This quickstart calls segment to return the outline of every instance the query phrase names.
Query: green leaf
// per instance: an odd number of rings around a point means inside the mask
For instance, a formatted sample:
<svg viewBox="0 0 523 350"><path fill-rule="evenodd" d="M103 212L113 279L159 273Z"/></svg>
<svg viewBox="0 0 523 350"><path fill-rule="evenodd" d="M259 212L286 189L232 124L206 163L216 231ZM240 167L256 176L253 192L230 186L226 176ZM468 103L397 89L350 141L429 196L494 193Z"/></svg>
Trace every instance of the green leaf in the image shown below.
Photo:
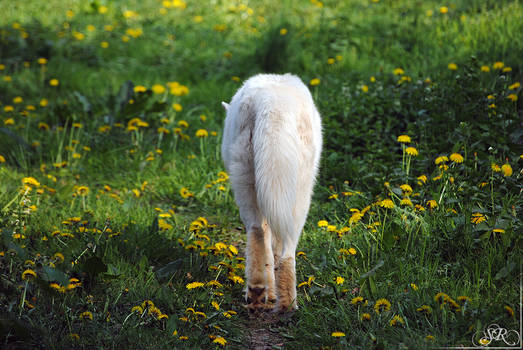
<svg viewBox="0 0 523 350"><path fill-rule="evenodd" d="M359 280L362 281L368 277L369 277L375 274L378 269L384 265L384 263L383 259L382 259L378 261L378 262L372 269L360 276Z"/></svg>
<svg viewBox="0 0 523 350"><path fill-rule="evenodd" d="M182 260L183 259L178 259L176 260L171 262L160 268L156 271L158 278L165 278L170 276L174 274L179 271L179 267L181 266Z"/></svg>
<svg viewBox="0 0 523 350"><path fill-rule="evenodd" d="M82 266L82 270L88 274L93 278L99 274L101 273L105 273L107 270L107 265L103 262L101 258L97 257L92 257L90 258L89 258L84 262Z"/></svg>
<svg viewBox="0 0 523 350"><path fill-rule="evenodd" d="M52 267L48 266L44 266L41 273L40 272L39 277L43 280L47 282L56 282L63 286L67 286L69 282L69 277L63 272L62 271Z"/></svg>

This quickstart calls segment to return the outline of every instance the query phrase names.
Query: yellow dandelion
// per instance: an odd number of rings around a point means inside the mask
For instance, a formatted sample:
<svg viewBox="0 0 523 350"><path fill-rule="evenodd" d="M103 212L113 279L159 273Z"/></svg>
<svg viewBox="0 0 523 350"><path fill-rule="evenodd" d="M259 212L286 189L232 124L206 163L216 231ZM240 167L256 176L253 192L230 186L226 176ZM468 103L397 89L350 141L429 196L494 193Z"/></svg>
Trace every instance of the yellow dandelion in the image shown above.
<svg viewBox="0 0 523 350"><path fill-rule="evenodd" d="M57 260L58 261L60 262L58 263L63 263L65 259L63 254L59 252L58 252L53 255L53 259Z"/></svg>
<svg viewBox="0 0 523 350"><path fill-rule="evenodd" d="M406 153L412 156L417 156L419 154L417 149L413 147L407 147L405 150Z"/></svg>
<svg viewBox="0 0 523 350"><path fill-rule="evenodd" d="M315 78L311 80L310 83L311 86L316 86L320 84L320 80L319 78Z"/></svg>
<svg viewBox="0 0 523 350"><path fill-rule="evenodd" d="M434 200L429 200L428 202L427 200L427 205L432 209L436 208L438 205L436 201Z"/></svg>
<svg viewBox="0 0 523 350"><path fill-rule="evenodd" d="M396 326L402 326L406 323L405 322L401 316L397 315L395 315L389 322L389 324L391 327Z"/></svg>
<svg viewBox="0 0 523 350"><path fill-rule="evenodd" d="M133 89L135 93L139 93L146 92L147 90L146 86L138 85L133 88Z"/></svg>
<svg viewBox="0 0 523 350"><path fill-rule="evenodd" d="M464 160L464 159L462 155L458 153L452 153L449 158L452 162L458 163L462 163Z"/></svg>
<svg viewBox="0 0 523 350"><path fill-rule="evenodd" d="M183 108L181 104L177 103L173 103L172 108L177 112L179 112L183 110Z"/></svg>
<svg viewBox="0 0 523 350"><path fill-rule="evenodd" d="M93 316L91 312L89 311L84 311L84 312L80 314L80 319L86 319L93 320Z"/></svg>
<svg viewBox="0 0 523 350"><path fill-rule="evenodd" d="M457 64L453 63L449 63L448 65L448 69L451 70L457 70L458 68Z"/></svg>
<svg viewBox="0 0 523 350"><path fill-rule="evenodd" d="M375 304L374 309L377 314L379 314L384 311L389 311L391 307L391 303L386 299L384 298L380 298L382 299L377 300Z"/></svg>
<svg viewBox="0 0 523 350"><path fill-rule="evenodd" d="M37 276L36 272L31 269L26 269L22 274L22 279L24 280L32 278L36 278Z"/></svg>
<svg viewBox="0 0 523 350"><path fill-rule="evenodd" d="M213 340L213 343L215 343L219 344L223 346L225 346L227 343L226 339L222 338L224 337L219 336L217 337Z"/></svg>
<svg viewBox="0 0 523 350"><path fill-rule="evenodd" d="M419 313L430 314L432 313L432 308L430 306L426 305L422 305L422 306L416 309L416 311L421 312Z"/></svg>
<svg viewBox="0 0 523 350"><path fill-rule="evenodd" d="M500 61L496 61L498 62L494 62L493 65L493 69L502 69L504 67L504 63Z"/></svg>
<svg viewBox="0 0 523 350"><path fill-rule="evenodd" d="M501 166L501 171L505 177L510 177L513 173L513 171L510 165L511 164L506 163Z"/></svg>
<svg viewBox="0 0 523 350"><path fill-rule="evenodd" d="M339 276L338 275L335 279L336 284L339 285L343 284L345 280L343 277Z"/></svg>
<svg viewBox="0 0 523 350"><path fill-rule="evenodd" d="M354 305L367 305L369 301L360 296L357 297L355 297L351 300L351 304Z"/></svg>
<svg viewBox="0 0 523 350"><path fill-rule="evenodd" d="M490 71L490 67L485 65L482 65L480 69L482 72L488 72Z"/></svg>
<svg viewBox="0 0 523 350"><path fill-rule="evenodd" d="M50 80L49 83L52 86L58 86L59 84L59 80L55 78L54 78Z"/></svg>
<svg viewBox="0 0 523 350"><path fill-rule="evenodd" d="M492 163L491 166L492 171L497 172L501 172L501 167L495 163Z"/></svg>
<svg viewBox="0 0 523 350"><path fill-rule="evenodd" d="M403 198L400 202L400 206L408 206L413 207L413 205L412 201L408 198Z"/></svg>
<svg viewBox="0 0 523 350"><path fill-rule="evenodd" d="M183 187L180 191L180 195L184 198L192 197L194 195L185 187Z"/></svg>
<svg viewBox="0 0 523 350"><path fill-rule="evenodd" d="M333 337L337 337L337 338L341 337L345 337L346 336L345 333L337 331L336 332L332 332L331 335Z"/></svg>
<svg viewBox="0 0 523 350"><path fill-rule="evenodd" d="M379 203L380 206L388 209L392 209L394 206L394 202L390 199L386 198L388 199L385 199L380 202Z"/></svg>
<svg viewBox="0 0 523 350"><path fill-rule="evenodd" d="M208 133L207 130L203 129L200 129L196 131L195 136L201 138L203 138L208 137Z"/></svg>
<svg viewBox="0 0 523 350"><path fill-rule="evenodd" d="M410 185L406 184L402 184L400 187L405 195L410 195L413 191L412 187Z"/></svg>
<svg viewBox="0 0 523 350"><path fill-rule="evenodd" d="M403 69L401 68L396 68L395 70L394 68L393 74L396 75L403 75L405 73Z"/></svg>
<svg viewBox="0 0 523 350"><path fill-rule="evenodd" d="M319 220L317 224L318 226L319 227L326 227L328 226L328 222L325 220L320 220L320 222Z"/></svg>
<svg viewBox="0 0 523 350"><path fill-rule="evenodd" d="M506 97L512 101L512 102L516 102L518 100L518 96L516 94L512 93L510 94Z"/></svg>
<svg viewBox="0 0 523 350"><path fill-rule="evenodd" d="M371 315L368 313L363 313L361 316L361 321L370 321L371 319Z"/></svg>
<svg viewBox="0 0 523 350"><path fill-rule="evenodd" d="M514 316L514 311L510 306L506 305L505 304L504 309L507 313L507 315L511 318L515 317Z"/></svg>
<svg viewBox="0 0 523 350"><path fill-rule="evenodd" d="M191 289L200 288L198 287L203 287L205 284L201 282L193 282L188 284L187 283L186 288L190 290Z"/></svg>
<svg viewBox="0 0 523 350"><path fill-rule="evenodd" d="M164 85L158 84L154 84L151 89L155 94L161 94L165 93L166 89Z"/></svg>
<svg viewBox="0 0 523 350"><path fill-rule="evenodd" d="M411 142L411 138L407 135L401 135L397 137L397 141L401 143L409 143Z"/></svg>
<svg viewBox="0 0 523 350"><path fill-rule="evenodd" d="M439 8L440 13L443 14L447 14L449 10L447 6L443 6Z"/></svg>
<svg viewBox="0 0 523 350"><path fill-rule="evenodd" d="M517 82L513 84L508 87L509 90L513 90L517 89L521 86L520 83L521 82Z"/></svg>
<svg viewBox="0 0 523 350"><path fill-rule="evenodd" d="M437 165L441 163L444 163L448 161L450 159L446 156L440 156L436 158L435 163Z"/></svg>

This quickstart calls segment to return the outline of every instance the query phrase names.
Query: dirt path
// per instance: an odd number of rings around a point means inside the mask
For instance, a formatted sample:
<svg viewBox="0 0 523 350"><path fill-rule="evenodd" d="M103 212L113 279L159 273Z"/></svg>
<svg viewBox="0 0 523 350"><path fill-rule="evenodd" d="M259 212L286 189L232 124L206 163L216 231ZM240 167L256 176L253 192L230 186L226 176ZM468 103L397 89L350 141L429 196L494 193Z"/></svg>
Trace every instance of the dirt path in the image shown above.
<svg viewBox="0 0 523 350"><path fill-rule="evenodd" d="M263 313L250 314L247 326L247 338L248 342L246 345L248 349L255 350L278 349L283 349L285 344L285 339L280 335L279 328L283 326L282 322L285 316L280 316L265 312Z"/></svg>

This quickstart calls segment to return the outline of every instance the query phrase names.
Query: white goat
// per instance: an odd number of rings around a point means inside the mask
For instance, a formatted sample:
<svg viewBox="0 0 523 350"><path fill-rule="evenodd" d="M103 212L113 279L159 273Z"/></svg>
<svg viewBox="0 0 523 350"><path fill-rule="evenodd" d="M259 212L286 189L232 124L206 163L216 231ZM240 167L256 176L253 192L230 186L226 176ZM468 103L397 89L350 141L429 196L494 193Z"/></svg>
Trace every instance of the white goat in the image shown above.
<svg viewBox="0 0 523 350"><path fill-rule="evenodd" d="M296 297L295 250L308 213L314 182L317 174L322 144L321 119L308 89L297 76L289 74L282 75L262 74L249 78L236 93L229 104L222 102L227 112L222 143L222 155L247 234L246 263L246 291L247 307L254 310L269 307L276 301L276 310L281 312L297 308Z"/></svg>

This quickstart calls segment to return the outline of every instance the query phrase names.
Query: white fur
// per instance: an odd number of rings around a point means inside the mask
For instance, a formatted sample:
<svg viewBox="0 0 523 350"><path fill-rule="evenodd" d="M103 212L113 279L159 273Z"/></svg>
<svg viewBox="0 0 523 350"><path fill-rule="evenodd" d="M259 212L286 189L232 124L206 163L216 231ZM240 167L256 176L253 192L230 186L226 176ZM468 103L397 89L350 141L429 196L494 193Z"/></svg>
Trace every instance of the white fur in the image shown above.
<svg viewBox="0 0 523 350"><path fill-rule="evenodd" d="M287 265L291 266L294 279L295 250L308 213L315 178L317 174L322 144L321 119L309 91L299 78L290 74L280 75L263 74L249 78L233 97L229 105L222 103L227 112L222 145L222 154L240 212L240 216L247 230L248 238L246 275L248 287L268 288L268 296L275 287L270 285L275 273L264 268L269 264L278 268L278 262L290 259ZM286 305L282 292L278 290L278 297L285 307L296 306L295 300L291 300L292 305ZM295 299L296 293L294 284L289 296Z"/></svg>

